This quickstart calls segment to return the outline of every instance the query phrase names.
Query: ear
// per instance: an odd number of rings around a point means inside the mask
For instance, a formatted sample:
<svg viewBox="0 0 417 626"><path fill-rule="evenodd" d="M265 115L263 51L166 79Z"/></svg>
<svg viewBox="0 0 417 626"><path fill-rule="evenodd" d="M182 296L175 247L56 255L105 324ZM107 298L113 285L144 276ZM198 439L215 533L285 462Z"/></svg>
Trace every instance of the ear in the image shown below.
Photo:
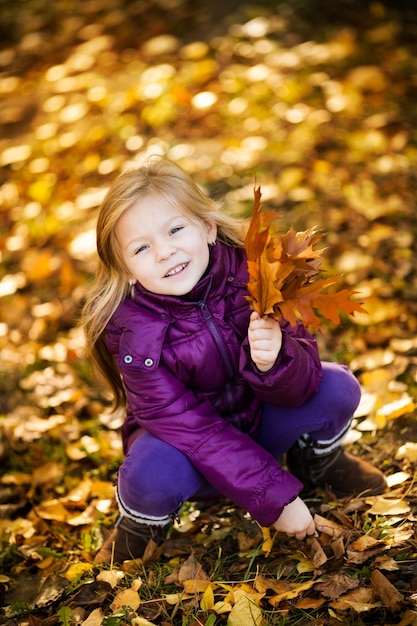
<svg viewBox="0 0 417 626"><path fill-rule="evenodd" d="M217 224L213 221L208 219L205 223L207 234L207 241L209 244L213 244L216 240L217 234Z"/></svg>

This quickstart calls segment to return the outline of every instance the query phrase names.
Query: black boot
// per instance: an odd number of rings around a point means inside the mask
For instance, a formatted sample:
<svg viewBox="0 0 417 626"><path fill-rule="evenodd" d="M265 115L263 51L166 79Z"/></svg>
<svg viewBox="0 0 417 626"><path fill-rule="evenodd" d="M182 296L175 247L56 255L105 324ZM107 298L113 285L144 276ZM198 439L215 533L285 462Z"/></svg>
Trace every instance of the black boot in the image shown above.
<svg viewBox="0 0 417 626"><path fill-rule="evenodd" d="M113 530L97 554L94 559L94 563L111 563L113 554L113 563L119 563L128 560L146 557L146 552L152 552L152 547L154 548L162 543L166 537L171 524L160 526L137 523L125 517L120 517L117 523L115 530Z"/></svg>
<svg viewBox="0 0 417 626"><path fill-rule="evenodd" d="M287 453L287 466L290 472L302 482L306 488L327 487L339 498L363 495L377 495L383 492L387 485L385 478L382 472L374 467L369 463L347 452L340 446L324 454L316 454L314 450L314 444L302 448L297 442Z"/></svg>

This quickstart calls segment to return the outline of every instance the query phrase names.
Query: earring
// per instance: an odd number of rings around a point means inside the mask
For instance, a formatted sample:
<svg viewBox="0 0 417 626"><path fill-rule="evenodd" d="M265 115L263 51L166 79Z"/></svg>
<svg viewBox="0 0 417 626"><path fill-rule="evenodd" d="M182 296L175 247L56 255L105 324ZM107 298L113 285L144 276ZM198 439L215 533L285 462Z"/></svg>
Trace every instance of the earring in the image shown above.
<svg viewBox="0 0 417 626"><path fill-rule="evenodd" d="M216 245L217 241L215 238L213 241L209 242L209 245L213 247Z"/></svg>
<svg viewBox="0 0 417 626"><path fill-rule="evenodd" d="M132 279L130 279L129 282L130 292L130 296L132 300L134 299L135 295L135 287L134 289L135 281Z"/></svg>

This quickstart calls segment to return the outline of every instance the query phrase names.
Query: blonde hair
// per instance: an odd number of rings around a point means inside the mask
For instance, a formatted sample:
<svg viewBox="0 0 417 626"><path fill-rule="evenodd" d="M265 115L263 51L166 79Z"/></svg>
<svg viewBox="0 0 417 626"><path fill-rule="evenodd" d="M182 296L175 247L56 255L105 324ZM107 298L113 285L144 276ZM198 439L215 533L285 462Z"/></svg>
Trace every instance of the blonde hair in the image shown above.
<svg viewBox="0 0 417 626"><path fill-rule="evenodd" d="M119 243L117 239L117 224L122 215L137 202L151 195L162 199L167 203L196 220L213 221L217 226L217 238L227 244L239 247L243 245L244 229L244 222L231 217L221 210L221 206L207 195L180 166L164 158L149 160L147 165L124 172L112 184L99 209L96 231L98 259L98 266L93 285L82 312L81 323L86 339L86 351L94 366L104 377L112 390L116 407L126 405L126 396L121 377L112 357L105 346L104 333L107 324L121 302L127 297L129 292L128 273L123 261Z"/></svg>

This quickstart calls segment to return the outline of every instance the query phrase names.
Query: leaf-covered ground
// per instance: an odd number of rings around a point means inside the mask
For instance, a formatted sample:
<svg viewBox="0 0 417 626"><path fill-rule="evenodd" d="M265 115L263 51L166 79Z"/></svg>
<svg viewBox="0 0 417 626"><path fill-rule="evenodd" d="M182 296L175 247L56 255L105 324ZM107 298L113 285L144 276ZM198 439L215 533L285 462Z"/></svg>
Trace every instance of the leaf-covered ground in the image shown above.
<svg viewBox="0 0 417 626"><path fill-rule="evenodd" d="M0 622L9 626L69 624L92 626L146 625L357 624L417 624L417 547L415 538L417 433L415 406L417 363L416 163L417 159L417 14L413 2L308 1L271 2L164 0L20 0L0 3L0 455ZM255 179L262 189L263 202L282 212L283 227L325 229L326 270L343 275L342 284L359 291L368 311L336 327L323 323L318 337L323 358L348 363L360 380L364 393L349 448L384 469L391 485L383 497L339 502L323 490L305 495L317 521L318 536L303 543L280 536L270 537L228 501L189 504L165 545L151 554L149 562L131 562L122 569L94 567L93 556L116 516L113 482L122 456L118 431L123 416L109 412L107 395L92 378L76 322L94 267L94 223L98 204L111 180L123 169L157 152L178 161L233 211L250 213Z"/></svg>

